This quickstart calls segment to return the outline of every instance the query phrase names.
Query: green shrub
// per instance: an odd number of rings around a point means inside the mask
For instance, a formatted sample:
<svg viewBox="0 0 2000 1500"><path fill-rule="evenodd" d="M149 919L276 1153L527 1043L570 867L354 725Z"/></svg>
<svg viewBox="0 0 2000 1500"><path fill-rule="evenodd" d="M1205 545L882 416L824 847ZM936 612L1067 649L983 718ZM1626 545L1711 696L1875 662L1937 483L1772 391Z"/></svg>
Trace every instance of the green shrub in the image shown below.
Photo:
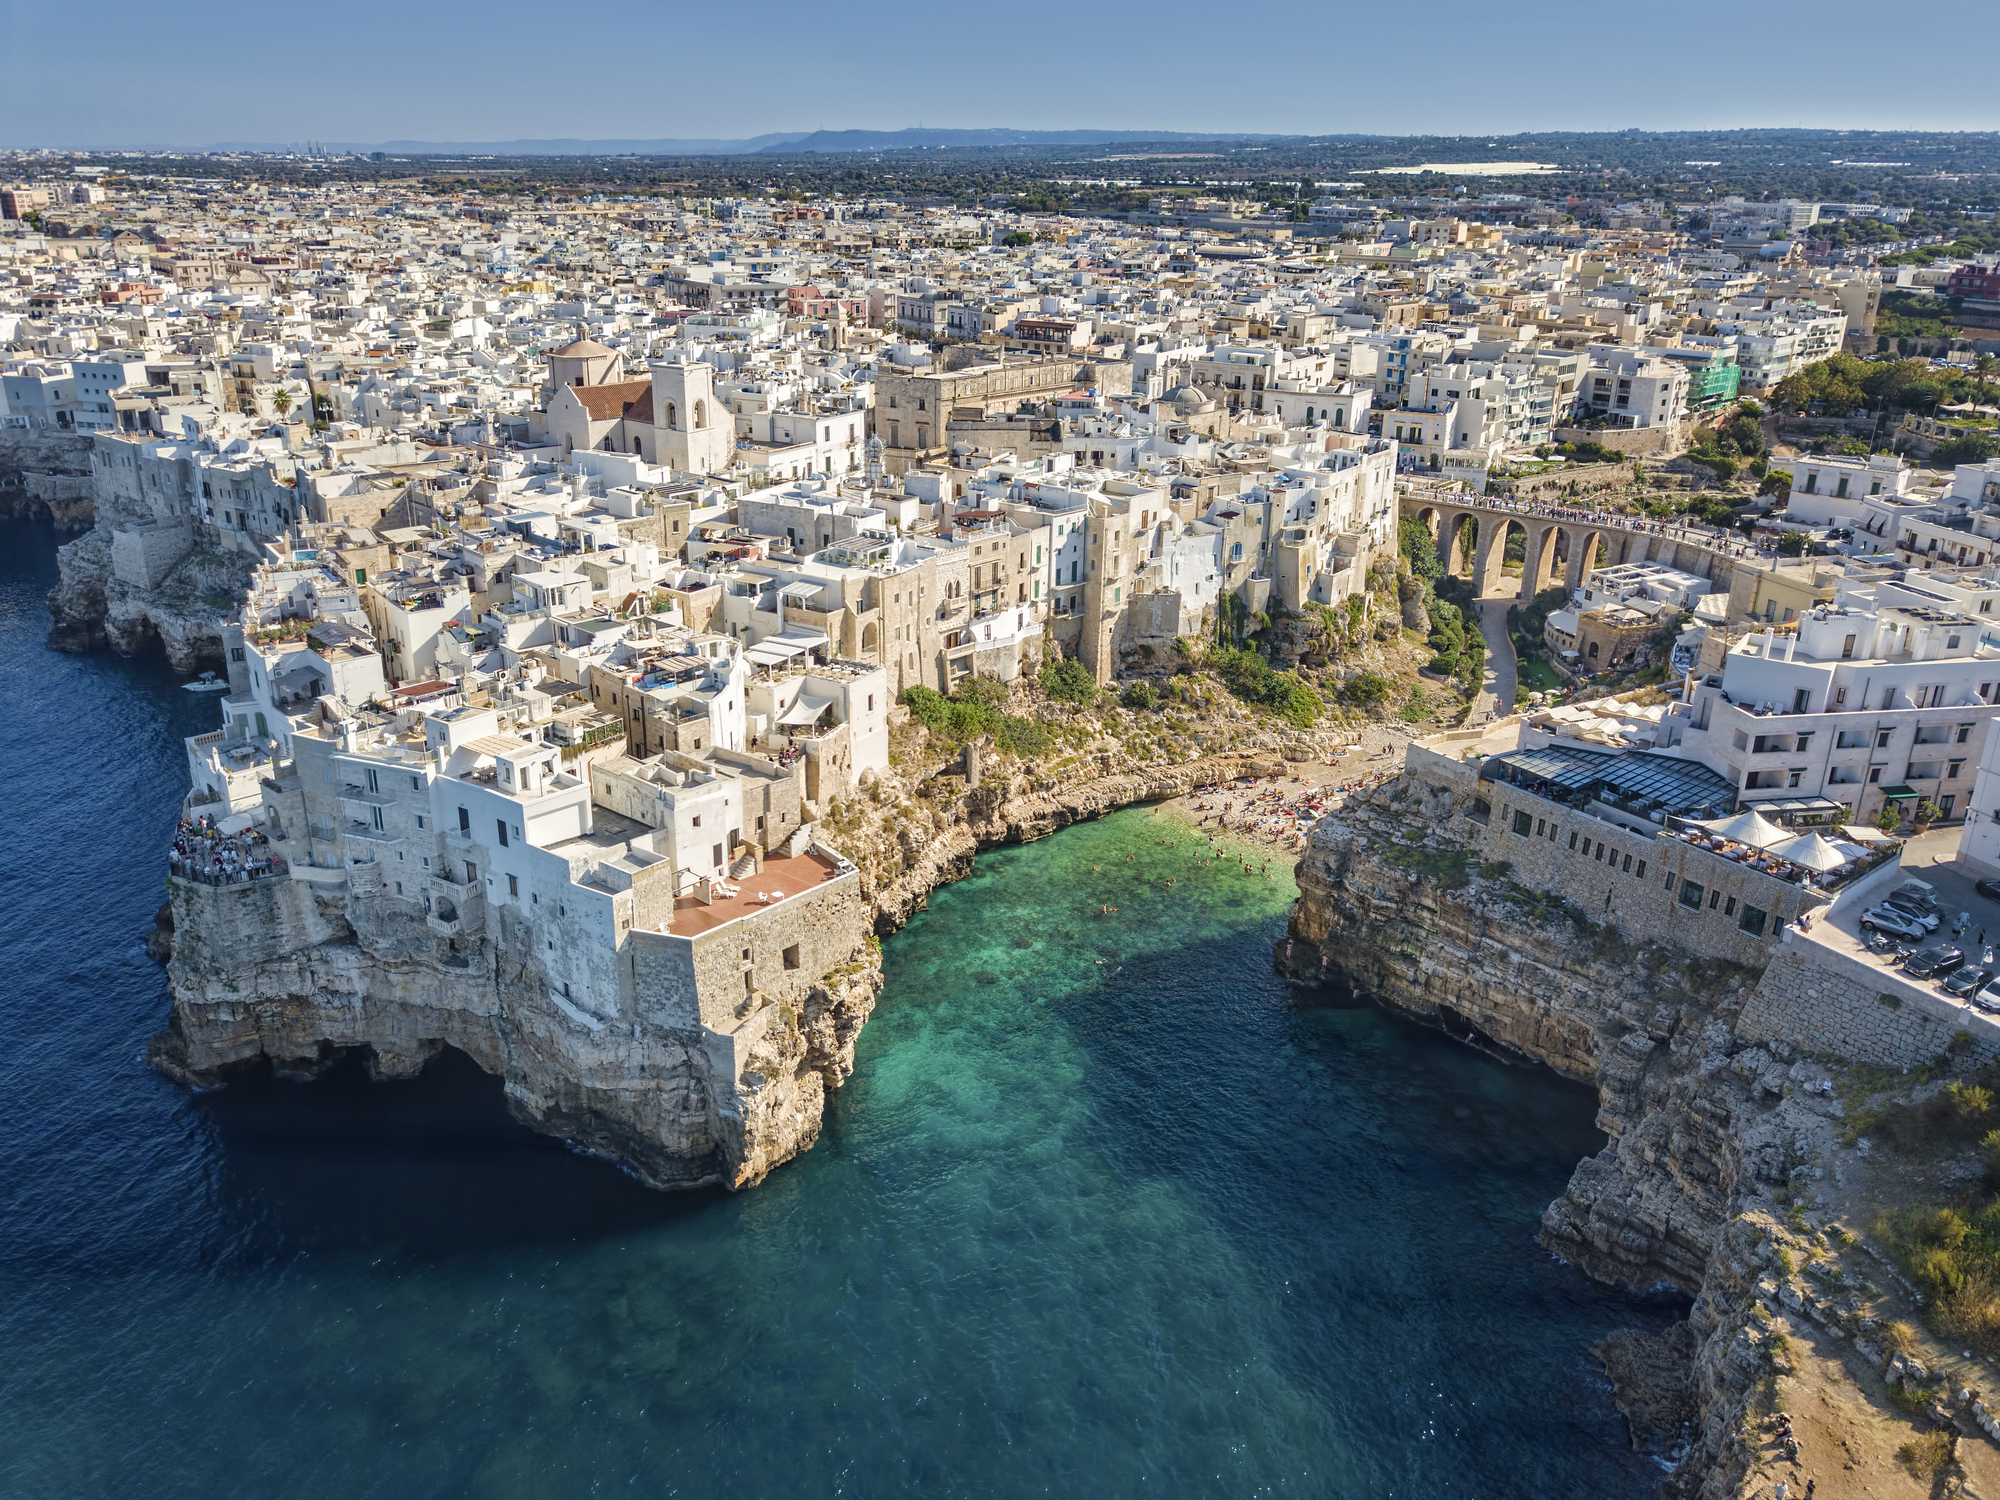
<svg viewBox="0 0 2000 1500"><path fill-rule="evenodd" d="M1038 676L1038 684L1046 695L1057 701L1080 706L1089 703L1097 694L1097 684L1092 673L1079 662L1071 658L1049 658L1044 660Z"/></svg>
<svg viewBox="0 0 2000 1500"><path fill-rule="evenodd" d="M1152 686L1143 682L1135 682L1126 687L1119 700L1124 707L1135 710L1149 710L1157 707L1160 701L1159 695Z"/></svg>
<svg viewBox="0 0 2000 1500"><path fill-rule="evenodd" d="M1896 1457L1918 1480L1931 1481L1955 1459L1956 1433L1948 1429L1939 1428L1915 1436L1897 1449Z"/></svg>
<svg viewBox="0 0 2000 1500"><path fill-rule="evenodd" d="M1318 693L1291 672L1277 672L1255 651L1218 649L1205 658L1205 665L1212 667L1235 697L1266 708L1283 720L1299 728L1309 727L1325 710Z"/></svg>
<svg viewBox="0 0 2000 1500"><path fill-rule="evenodd" d="M1342 696L1348 703L1365 708L1378 708L1386 703L1393 689L1391 680L1378 674L1360 673L1346 680L1342 688Z"/></svg>

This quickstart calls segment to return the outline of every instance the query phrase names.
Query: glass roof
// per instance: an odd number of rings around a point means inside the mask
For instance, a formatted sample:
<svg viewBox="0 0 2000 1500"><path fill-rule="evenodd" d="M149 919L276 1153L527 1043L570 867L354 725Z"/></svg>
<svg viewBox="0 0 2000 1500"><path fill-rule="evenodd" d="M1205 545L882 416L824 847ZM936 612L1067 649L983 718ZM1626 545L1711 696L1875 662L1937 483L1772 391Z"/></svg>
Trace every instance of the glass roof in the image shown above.
<svg viewBox="0 0 2000 1500"><path fill-rule="evenodd" d="M1645 751L1623 752L1591 751L1550 745L1530 750L1509 752L1490 759L1482 773L1486 779L1503 779L1529 787L1536 783L1577 792L1605 792L1625 802L1644 801L1671 815L1683 815L1701 809L1733 807L1737 794L1736 785L1699 762Z"/></svg>

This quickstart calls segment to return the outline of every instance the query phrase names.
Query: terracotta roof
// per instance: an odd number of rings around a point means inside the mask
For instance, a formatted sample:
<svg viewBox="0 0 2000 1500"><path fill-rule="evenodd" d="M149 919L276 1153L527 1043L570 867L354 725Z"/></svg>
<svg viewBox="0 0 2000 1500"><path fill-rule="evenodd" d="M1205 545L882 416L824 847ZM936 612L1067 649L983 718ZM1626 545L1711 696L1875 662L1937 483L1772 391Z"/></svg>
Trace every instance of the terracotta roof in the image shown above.
<svg viewBox="0 0 2000 1500"><path fill-rule="evenodd" d="M599 421L626 418L650 422L652 418L651 381L645 379L590 386L567 387L583 405L590 419Z"/></svg>

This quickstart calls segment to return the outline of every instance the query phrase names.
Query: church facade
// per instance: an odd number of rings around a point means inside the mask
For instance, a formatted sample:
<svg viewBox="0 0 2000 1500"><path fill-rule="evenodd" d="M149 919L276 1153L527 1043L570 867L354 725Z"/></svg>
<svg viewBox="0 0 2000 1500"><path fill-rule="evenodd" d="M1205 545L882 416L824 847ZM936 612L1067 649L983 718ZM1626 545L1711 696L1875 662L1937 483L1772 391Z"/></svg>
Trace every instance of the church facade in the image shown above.
<svg viewBox="0 0 2000 1500"><path fill-rule="evenodd" d="M645 379L622 379L618 353L593 340L581 339L551 353L547 424L551 440L561 443L566 454L580 450L631 453L654 465L692 473L718 473L728 467L734 455L734 425L727 412L720 410L714 393L714 367L702 362L653 361Z"/></svg>

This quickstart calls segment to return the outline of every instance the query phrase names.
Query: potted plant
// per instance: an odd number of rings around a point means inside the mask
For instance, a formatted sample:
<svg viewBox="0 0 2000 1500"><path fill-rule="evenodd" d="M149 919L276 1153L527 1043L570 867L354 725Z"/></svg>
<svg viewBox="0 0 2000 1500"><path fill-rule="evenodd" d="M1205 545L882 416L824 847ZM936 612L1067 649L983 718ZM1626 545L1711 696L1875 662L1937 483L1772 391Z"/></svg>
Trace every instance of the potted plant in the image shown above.
<svg viewBox="0 0 2000 1500"><path fill-rule="evenodd" d="M1943 815L1940 810L1928 800L1922 800L1915 811L1913 818L1916 833L1922 834L1928 831L1931 825Z"/></svg>

